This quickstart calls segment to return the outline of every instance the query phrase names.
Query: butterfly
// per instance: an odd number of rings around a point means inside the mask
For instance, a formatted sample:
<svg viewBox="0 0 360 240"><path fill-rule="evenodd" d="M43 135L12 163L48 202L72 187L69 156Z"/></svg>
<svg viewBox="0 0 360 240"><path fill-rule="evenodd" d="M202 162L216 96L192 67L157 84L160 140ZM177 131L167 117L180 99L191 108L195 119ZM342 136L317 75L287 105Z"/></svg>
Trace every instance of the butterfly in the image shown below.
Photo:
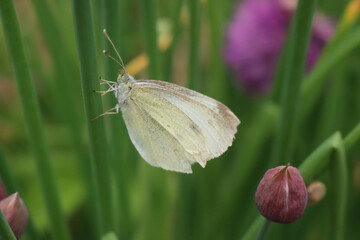
<svg viewBox="0 0 360 240"><path fill-rule="evenodd" d="M154 80L137 80L125 71L125 66L113 43L105 30L103 31L114 48L119 58L120 62L104 51L102 52L120 64L123 70L119 75L116 82L101 79L110 88L100 93L106 94L113 91L118 102L116 106L102 114L98 117L108 114L116 114L121 112L131 140L137 150L143 159L153 166L172 171L187 173L192 173L191 165L198 162L203 168L208 161L221 155L232 145L240 120L223 104L200 93L172 83Z"/></svg>

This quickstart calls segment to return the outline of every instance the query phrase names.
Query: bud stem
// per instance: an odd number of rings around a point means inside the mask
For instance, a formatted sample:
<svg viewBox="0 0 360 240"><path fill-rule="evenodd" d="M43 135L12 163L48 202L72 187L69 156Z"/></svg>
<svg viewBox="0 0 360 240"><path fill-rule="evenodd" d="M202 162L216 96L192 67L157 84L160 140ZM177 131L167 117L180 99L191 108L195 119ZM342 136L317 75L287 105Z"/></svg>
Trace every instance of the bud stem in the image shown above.
<svg viewBox="0 0 360 240"><path fill-rule="evenodd" d="M256 240L263 240L267 239L267 237L271 223L271 221L266 219L265 219L262 224L260 229L256 238Z"/></svg>
<svg viewBox="0 0 360 240"><path fill-rule="evenodd" d="M6 219L1 210L0 211L0 239L5 240L16 240L16 239L13 232L12 231Z"/></svg>

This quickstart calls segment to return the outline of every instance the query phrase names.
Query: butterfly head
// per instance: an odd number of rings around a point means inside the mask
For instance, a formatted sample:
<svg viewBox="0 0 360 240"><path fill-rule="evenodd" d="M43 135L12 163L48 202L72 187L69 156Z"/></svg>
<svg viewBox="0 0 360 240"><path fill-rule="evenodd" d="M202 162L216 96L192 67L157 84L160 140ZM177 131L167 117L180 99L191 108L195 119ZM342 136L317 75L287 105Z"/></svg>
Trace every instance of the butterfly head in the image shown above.
<svg viewBox="0 0 360 240"><path fill-rule="evenodd" d="M129 74L125 72L121 72L118 77L117 80L118 83L121 84L119 83L135 82L135 81L134 77L133 77Z"/></svg>

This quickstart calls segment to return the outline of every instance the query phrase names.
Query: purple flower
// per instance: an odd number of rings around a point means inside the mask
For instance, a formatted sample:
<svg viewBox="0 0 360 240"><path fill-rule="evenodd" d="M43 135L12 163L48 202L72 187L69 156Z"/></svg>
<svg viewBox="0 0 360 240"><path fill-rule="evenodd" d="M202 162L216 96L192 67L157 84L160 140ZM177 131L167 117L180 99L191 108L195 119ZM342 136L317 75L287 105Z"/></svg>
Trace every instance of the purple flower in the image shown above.
<svg viewBox="0 0 360 240"><path fill-rule="evenodd" d="M245 89L253 93L266 93L269 89L271 85L271 80L275 71L277 62L286 38L292 15L295 8L296 2L292 0L245 0L239 4L235 10L234 16L228 25L224 50L224 60L233 73L238 82L245 87ZM316 61L322 49L331 37L333 32L333 27L329 20L317 14L314 20L311 42L309 48L307 66L307 71L309 71Z"/></svg>
<svg viewBox="0 0 360 240"><path fill-rule="evenodd" d="M0 208L9 224L16 238L19 239L25 231L28 221L28 212L26 207L23 201L20 197L18 193L15 193L11 195L0 201Z"/></svg>

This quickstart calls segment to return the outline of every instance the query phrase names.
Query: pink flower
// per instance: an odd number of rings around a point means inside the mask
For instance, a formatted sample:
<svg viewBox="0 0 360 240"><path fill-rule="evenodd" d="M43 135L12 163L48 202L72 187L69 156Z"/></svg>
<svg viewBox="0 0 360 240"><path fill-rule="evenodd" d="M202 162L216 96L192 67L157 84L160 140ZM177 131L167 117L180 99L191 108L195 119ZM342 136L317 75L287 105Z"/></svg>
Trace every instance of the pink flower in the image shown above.
<svg viewBox="0 0 360 240"><path fill-rule="evenodd" d="M288 165L286 166L280 166L267 171L257 187L255 198L256 207L263 216L272 221L282 223L292 223L302 216L307 205L308 197L308 193L302 177L297 169Z"/></svg>
<svg viewBox="0 0 360 240"><path fill-rule="evenodd" d="M232 71L236 79L247 90L253 93L266 93L269 89L271 85L271 81L274 74L281 51L285 41L292 16L297 2L293 0L245 0L238 5L231 20L228 25L227 29L223 55L226 64ZM314 20L312 35L308 53L307 70L310 71L322 50L331 37L333 32L333 27L329 20L317 13Z"/></svg>
<svg viewBox="0 0 360 240"><path fill-rule="evenodd" d="M20 197L18 193L15 193L0 201L0 208L9 224L16 238L19 239L25 231L28 221L28 212L26 207L23 201Z"/></svg>

